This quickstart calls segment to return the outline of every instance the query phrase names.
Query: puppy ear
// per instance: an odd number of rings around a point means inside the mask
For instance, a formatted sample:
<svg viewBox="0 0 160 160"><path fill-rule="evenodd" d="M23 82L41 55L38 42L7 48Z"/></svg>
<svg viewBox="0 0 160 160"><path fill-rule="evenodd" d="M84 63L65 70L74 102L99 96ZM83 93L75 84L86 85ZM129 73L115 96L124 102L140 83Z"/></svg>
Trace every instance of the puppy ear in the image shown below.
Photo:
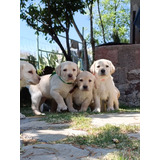
<svg viewBox="0 0 160 160"><path fill-rule="evenodd" d="M58 65L55 69L57 75L60 76L61 76L61 65L62 64Z"/></svg>
<svg viewBox="0 0 160 160"><path fill-rule="evenodd" d="M110 63L110 73L112 74L115 72L115 68L113 64L112 63L111 61Z"/></svg>
<svg viewBox="0 0 160 160"><path fill-rule="evenodd" d="M95 74L95 62L91 65L90 70L90 72L93 74Z"/></svg>
<svg viewBox="0 0 160 160"><path fill-rule="evenodd" d="M78 85L78 81L76 77L76 81L75 79L73 86L77 86Z"/></svg>

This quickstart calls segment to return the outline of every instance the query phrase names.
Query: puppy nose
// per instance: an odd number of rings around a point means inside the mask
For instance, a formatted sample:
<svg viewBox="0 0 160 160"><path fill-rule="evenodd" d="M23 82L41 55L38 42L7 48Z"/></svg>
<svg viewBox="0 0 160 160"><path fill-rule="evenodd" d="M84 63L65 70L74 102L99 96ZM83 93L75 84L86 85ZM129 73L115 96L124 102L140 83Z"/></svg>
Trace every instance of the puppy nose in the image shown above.
<svg viewBox="0 0 160 160"><path fill-rule="evenodd" d="M39 76L38 80L40 81L41 79Z"/></svg>
<svg viewBox="0 0 160 160"><path fill-rule="evenodd" d="M104 75L105 71L104 68L103 70L102 68L101 73L103 73Z"/></svg>
<svg viewBox="0 0 160 160"><path fill-rule="evenodd" d="M89 87L85 85L84 84L83 89L87 89Z"/></svg>
<svg viewBox="0 0 160 160"><path fill-rule="evenodd" d="M73 75L72 74L68 74L68 76L70 79Z"/></svg>

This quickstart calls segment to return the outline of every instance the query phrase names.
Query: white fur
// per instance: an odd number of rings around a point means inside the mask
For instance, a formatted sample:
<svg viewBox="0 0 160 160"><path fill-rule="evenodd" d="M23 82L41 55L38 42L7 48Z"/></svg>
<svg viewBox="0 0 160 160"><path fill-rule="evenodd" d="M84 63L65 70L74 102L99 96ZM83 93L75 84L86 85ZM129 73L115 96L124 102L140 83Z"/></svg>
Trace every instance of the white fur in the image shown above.
<svg viewBox="0 0 160 160"><path fill-rule="evenodd" d="M38 84L40 80L40 77L36 74L36 70L33 65L29 63L24 61L20 61L20 90L22 87L26 87L27 85L34 84ZM25 114L24 116L21 112L20 114L20 118L22 119L25 118Z"/></svg>
<svg viewBox="0 0 160 160"><path fill-rule="evenodd" d="M107 100L107 110L114 110L114 105L115 107L115 109L119 109L119 104L118 99L120 94L118 89L116 88L113 80L113 77L110 75L114 73L115 69L111 61L105 59L102 59L95 61L92 65L90 69L91 72L95 75L96 79L96 83L97 89L95 89L94 95L95 107L94 111L96 112L105 111L105 103ZM103 74L102 72L103 69Z"/></svg>
<svg viewBox="0 0 160 160"><path fill-rule="evenodd" d="M66 104L68 104L70 100L68 97L69 91L73 88L73 84L76 79L77 74L78 76L79 70L77 64L67 61L62 63L56 68L56 74L52 76L50 75L46 75L41 77L41 80L39 84L34 86L32 84L29 89L31 95L32 103L32 109L36 115L40 115L42 114L39 109L40 105L47 99L49 98L53 98L56 102L58 104L57 109L58 113L59 112L62 110L67 110L67 106ZM73 108L68 107L69 111L73 112L77 111ZM63 81L59 79L61 78L65 82L61 82ZM64 98L66 101L66 103L65 105ZM71 84L65 84L67 83L73 83Z"/></svg>
<svg viewBox="0 0 160 160"><path fill-rule="evenodd" d="M95 76L89 72L88 71L85 71L81 72L78 76L76 80L76 85L78 86L72 94L72 96L74 104L81 107L79 111L81 112L86 111L91 102L93 98L93 89L95 85ZM88 86L87 87L85 90L84 86Z"/></svg>
<svg viewBox="0 0 160 160"><path fill-rule="evenodd" d="M20 90L22 87L26 87L28 85L34 84L38 84L40 80L40 77L37 75L36 70L33 65L29 63L24 61L20 61Z"/></svg>

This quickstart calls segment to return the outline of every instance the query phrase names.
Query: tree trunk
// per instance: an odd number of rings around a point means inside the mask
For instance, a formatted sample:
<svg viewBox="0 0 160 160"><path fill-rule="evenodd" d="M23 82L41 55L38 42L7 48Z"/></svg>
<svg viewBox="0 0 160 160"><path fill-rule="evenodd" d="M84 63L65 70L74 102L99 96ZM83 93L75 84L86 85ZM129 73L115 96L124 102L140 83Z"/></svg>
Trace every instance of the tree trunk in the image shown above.
<svg viewBox="0 0 160 160"><path fill-rule="evenodd" d="M86 41L80 32L73 18L72 17L72 22L74 27L82 42L82 44L84 48L84 68L85 70L89 70L89 63L87 49Z"/></svg>
<svg viewBox="0 0 160 160"><path fill-rule="evenodd" d="M93 4L91 4L90 8L89 6L90 16L90 34L91 38L90 41L92 49L93 61L95 60L95 42L93 34L93 14L92 10L93 8Z"/></svg>
<svg viewBox="0 0 160 160"><path fill-rule="evenodd" d="M86 40L84 39L82 43L83 43L84 51L84 70L90 71L89 70L89 62L87 50Z"/></svg>
<svg viewBox="0 0 160 160"><path fill-rule="evenodd" d="M68 56L66 52L59 39L55 33L53 36L52 34L52 40L54 40L59 46L62 51L62 52L64 55L67 61L72 61L71 57Z"/></svg>
<svg viewBox="0 0 160 160"><path fill-rule="evenodd" d="M53 40L58 44L67 61L72 61L72 60L71 56L67 55L67 54L64 48L59 39L57 35L54 31L52 27L52 25L51 16L48 20L48 23L51 29L52 30L48 30L48 33L51 35L52 39ZM48 2L48 9L49 15L51 15L51 11L49 1ZM60 24L65 30L65 28L61 23L58 18L57 16L57 22L58 20Z"/></svg>
<svg viewBox="0 0 160 160"><path fill-rule="evenodd" d="M106 43L105 36L104 28L101 16L100 8L99 4L99 0L97 0L98 12L101 25L102 30L102 34L104 43Z"/></svg>
<svg viewBox="0 0 160 160"><path fill-rule="evenodd" d="M69 32L70 26L68 16L66 13L66 31L65 29L66 33L66 43L69 60L70 58L72 62L71 52L70 50L69 39Z"/></svg>
<svg viewBox="0 0 160 160"><path fill-rule="evenodd" d="M69 40L69 29L67 29L66 32L66 43L68 55L68 58L72 61L71 53L70 49Z"/></svg>

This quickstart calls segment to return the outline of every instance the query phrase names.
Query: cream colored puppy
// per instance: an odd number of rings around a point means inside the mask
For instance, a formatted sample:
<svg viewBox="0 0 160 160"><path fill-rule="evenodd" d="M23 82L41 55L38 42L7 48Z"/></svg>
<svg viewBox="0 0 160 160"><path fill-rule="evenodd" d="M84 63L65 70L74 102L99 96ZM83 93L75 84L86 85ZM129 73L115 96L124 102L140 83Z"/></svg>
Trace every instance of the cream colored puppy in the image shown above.
<svg viewBox="0 0 160 160"><path fill-rule="evenodd" d="M36 70L33 65L29 63L24 61L20 61L20 90L22 87L26 87L28 85L34 84L38 84L40 80L40 77L37 75Z"/></svg>
<svg viewBox="0 0 160 160"><path fill-rule="evenodd" d="M96 112L105 111L106 109L105 104L107 100L107 111L114 110L114 105L115 107L115 109L119 109L119 104L118 99L120 94L119 90L115 87L115 85L113 81L113 77L110 75L113 74L115 72L115 68L111 61L105 59L102 59L95 61L92 65L90 69L91 72L95 75L96 79L97 90L96 88L94 94L95 107L94 111Z"/></svg>
<svg viewBox="0 0 160 160"><path fill-rule="evenodd" d="M78 111L82 112L87 110L93 98L93 91L95 84L95 76L89 72L88 71L84 71L82 72L78 75L75 83L76 83L77 88L71 93L72 95L73 102L75 105L76 106L80 107L80 110Z"/></svg>
<svg viewBox="0 0 160 160"><path fill-rule="evenodd" d="M20 61L20 90L22 87L26 87L28 85L34 84L38 84L40 80L40 77L36 74L36 70L33 65L29 63L24 61ZM22 118L20 119L25 118L25 114L24 116L21 112L20 114L20 118Z"/></svg>
<svg viewBox="0 0 160 160"><path fill-rule="evenodd" d="M62 63L54 70L56 70L56 74L52 75L46 75L41 77L41 80L39 84L37 85L31 85L29 89L31 95L32 105L32 109L36 115L40 115L42 114L40 111L39 107L40 107L42 103L44 103L46 99L51 99L53 98L56 102L58 106L57 107L57 111L59 112L62 110L67 110L67 106L70 101L71 101L68 96L69 92L73 87L74 82L79 72L78 65L72 62L67 61ZM76 112L76 110L72 107L68 106L68 110L71 112ZM64 98L66 102L66 104L65 105Z"/></svg>

